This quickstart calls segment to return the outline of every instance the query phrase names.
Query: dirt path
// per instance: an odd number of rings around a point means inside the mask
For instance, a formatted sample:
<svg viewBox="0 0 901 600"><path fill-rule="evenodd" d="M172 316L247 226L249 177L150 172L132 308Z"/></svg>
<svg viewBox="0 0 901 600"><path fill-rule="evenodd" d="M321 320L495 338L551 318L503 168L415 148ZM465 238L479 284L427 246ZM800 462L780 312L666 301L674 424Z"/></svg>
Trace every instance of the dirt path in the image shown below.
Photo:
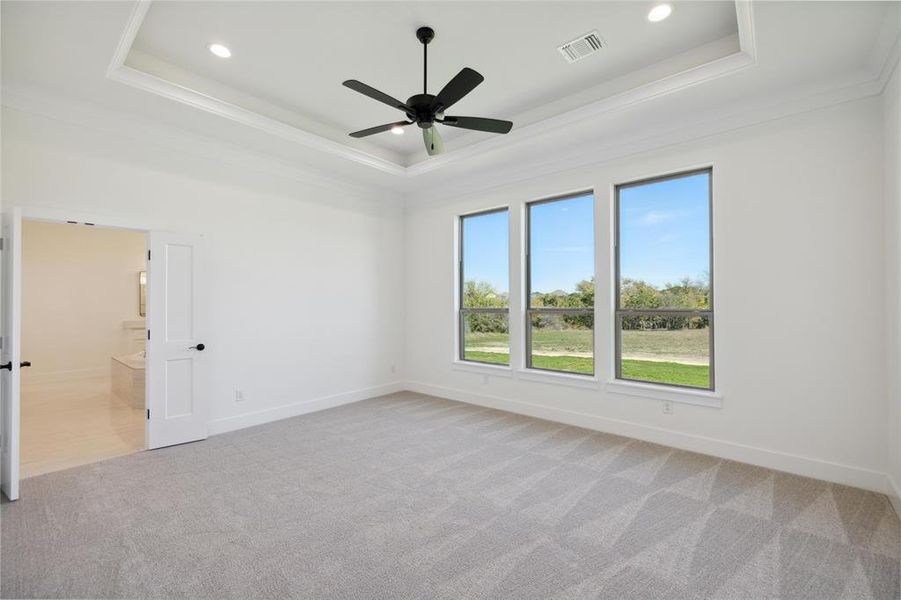
<svg viewBox="0 0 901 600"><path fill-rule="evenodd" d="M671 362L690 365L708 366L709 362L707 357L701 356L668 355L662 354L631 353L622 354L624 359L639 360L651 362ZM534 353L534 355L555 357L564 356L591 358L593 354L589 352L569 351L551 351L543 350ZM508 354L507 349L498 347L487 346L485 347L472 347L466 349L469 351L504 354Z"/></svg>

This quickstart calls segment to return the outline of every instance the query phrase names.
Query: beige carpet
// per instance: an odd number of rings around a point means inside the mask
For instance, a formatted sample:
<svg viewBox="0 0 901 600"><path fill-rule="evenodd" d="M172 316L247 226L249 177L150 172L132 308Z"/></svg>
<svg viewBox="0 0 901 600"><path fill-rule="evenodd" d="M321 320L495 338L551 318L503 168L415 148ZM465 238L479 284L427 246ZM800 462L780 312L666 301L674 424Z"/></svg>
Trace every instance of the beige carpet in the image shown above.
<svg viewBox="0 0 901 600"><path fill-rule="evenodd" d="M885 496L619 437L404 392L212 438L203 442L133 455L25 480L20 501L2 505L2 593L3 597L154 598L548 598L895 599L899 597L899 524Z"/></svg>

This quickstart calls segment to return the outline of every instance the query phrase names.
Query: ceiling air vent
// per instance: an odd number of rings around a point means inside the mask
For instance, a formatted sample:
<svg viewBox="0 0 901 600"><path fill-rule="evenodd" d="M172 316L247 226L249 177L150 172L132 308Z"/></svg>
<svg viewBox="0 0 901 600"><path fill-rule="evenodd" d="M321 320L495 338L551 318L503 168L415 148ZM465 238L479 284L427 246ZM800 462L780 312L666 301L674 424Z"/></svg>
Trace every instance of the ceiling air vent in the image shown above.
<svg viewBox="0 0 901 600"><path fill-rule="evenodd" d="M596 30L579 37L559 47L558 50L570 64L578 61L588 56L597 52L606 45Z"/></svg>

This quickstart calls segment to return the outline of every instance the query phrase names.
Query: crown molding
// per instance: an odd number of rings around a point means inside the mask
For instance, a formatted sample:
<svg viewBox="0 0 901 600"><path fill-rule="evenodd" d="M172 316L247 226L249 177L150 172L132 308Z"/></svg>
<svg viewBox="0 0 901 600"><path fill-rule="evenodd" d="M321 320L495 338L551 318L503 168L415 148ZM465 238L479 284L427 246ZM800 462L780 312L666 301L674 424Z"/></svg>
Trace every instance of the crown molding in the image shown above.
<svg viewBox="0 0 901 600"><path fill-rule="evenodd" d="M500 172L493 171L478 177L468 177L460 183L432 187L427 199L415 192L409 192L404 195L405 210L425 209L446 203L477 199L494 190L567 172L573 172L630 156L703 139L762 124L880 95L886 83L880 79L867 79L862 81L856 76L834 80L831 85L809 90L805 93L790 93L773 101L762 101L707 114L702 118L656 135L643 137L639 134L627 139L618 139L613 143L600 142L589 146L581 146L574 152L555 155L552 159L545 154L539 158L518 164L515 168Z"/></svg>
<svg viewBox="0 0 901 600"><path fill-rule="evenodd" d="M736 0L739 38L739 52L660 79L566 112L514 130L502 138L495 137L473 145L462 150L430 158L407 168L407 173L412 176L430 172L449 164L455 163L553 132L569 126L584 125L586 120L618 111L743 70L757 65L756 37L754 29L752 1L748 0Z"/></svg>
<svg viewBox="0 0 901 600"><path fill-rule="evenodd" d="M407 167L407 175L414 176L434 171L446 165L474 158L484 154L554 132L566 127L583 126L586 120L630 108L648 101L718 78L755 65L757 61L740 52L607 98L588 105L514 130L502 138L495 137L454 152L440 155Z"/></svg>
<svg viewBox="0 0 901 600"><path fill-rule="evenodd" d="M111 78L115 72L117 70L124 65L151 4L151 0L137 0L127 21L109 65L106 71L106 76Z"/></svg>
<svg viewBox="0 0 901 600"><path fill-rule="evenodd" d="M601 100L517 130L502 138L493 138L409 167L376 157L373 164L359 152L335 142L204 95L123 65L150 5L149 0L139 0L134 7L106 75L160 95L172 94L174 99L281 137L294 140L309 148L325 151L394 175L393 183L387 183L383 193L405 201L408 208L478 194L497 187L600 163L652 149L685 142L848 101L879 95L901 57L901 28L889 17L873 47L868 69L848 78L832 80L817 89L788 90L779 98L768 97L705 114L666 131L637 131L632 136L599 142L572 152L544 154L540 161L529 159L499 170L476 172L431 190L427 201L412 191L418 177L429 173L428 181L442 177L440 169L448 165L462 166L469 159L493 153L491 160L502 160L499 151L512 144L521 144L567 127L585 126L586 120L607 115L756 65L757 55L753 2L737 0L740 52ZM48 107L47 101L35 102L25 97L34 96L6 87L2 104L18 109L105 131L117 128L145 132L160 145L189 144L193 155L220 155L223 145L229 148L232 163L245 165L255 170L340 189L355 195L365 194L365 185L310 172L274 157L173 127L163 130L146 119L126 125L127 115L123 112L104 123L107 107L94 107L94 117L88 118L72 106ZM73 104L62 100L55 104Z"/></svg>
<svg viewBox="0 0 901 600"><path fill-rule="evenodd" d="M396 191L357 183L348 178L338 178L298 166L296 162L288 161L235 144L212 138L177 127L164 125L151 119L82 100L62 96L40 88L22 84L4 85L0 103L6 109L40 117L101 134L140 140L141 145L153 144L168 151L178 151L194 157L227 164L239 169L342 194L349 198L384 204L398 205L402 202Z"/></svg>
<svg viewBox="0 0 901 600"><path fill-rule="evenodd" d="M351 160L389 174L401 176L405 175L405 168L397 163L339 143L271 118L185 87L122 64L109 75L110 79L142 90L149 91L161 96L230 120L255 129L299 144L308 148Z"/></svg>
<svg viewBox="0 0 901 600"><path fill-rule="evenodd" d="M484 140L454 151L407 166L348 146L321 136L128 66L126 61L152 0L138 0L127 22L106 73L109 79L176 101L301 145L355 162L401 178L414 178L441 168L538 137L561 128L583 123L587 119L634 106L756 65L756 43L752 0L735 0L739 43L739 52L666 77L520 128L503 137Z"/></svg>
<svg viewBox="0 0 901 600"><path fill-rule="evenodd" d="M901 60L901 4L891 6L895 13L895 18L884 21L883 26L873 52L870 62L874 67L875 76L880 85L880 92L884 89ZM884 40L891 40L887 42L879 43Z"/></svg>
<svg viewBox="0 0 901 600"><path fill-rule="evenodd" d="M393 204L401 203L409 210L434 206L447 202L477 197L498 188L538 179L554 174L581 169L640 153L700 139L835 105L881 95L888 78L898 63L900 44L896 41L893 59L885 63L878 78L836 80L828 87L810 90L806 94L790 93L768 104L746 105L715 113L705 114L705 118L655 136L619 139L613 144L600 142L571 154L555 155L552 159L545 155L538 160L519 164L513 169L465 178L452 185L433 186L426 200L417 191L379 190L344 179L340 180L307 170L264 153L252 152L243 147L189 132L177 127L163 126L152 120L83 101L76 101L27 85L4 85L2 105L6 108L111 135L126 136L203 158L213 159L257 172L345 193L353 197L374 199Z"/></svg>
<svg viewBox="0 0 901 600"><path fill-rule="evenodd" d="M402 165L345 145L219 99L125 65L129 53L151 4L150 0L139 0L130 15L106 73L107 78L205 111L319 151L342 157L393 175L403 176L406 170Z"/></svg>

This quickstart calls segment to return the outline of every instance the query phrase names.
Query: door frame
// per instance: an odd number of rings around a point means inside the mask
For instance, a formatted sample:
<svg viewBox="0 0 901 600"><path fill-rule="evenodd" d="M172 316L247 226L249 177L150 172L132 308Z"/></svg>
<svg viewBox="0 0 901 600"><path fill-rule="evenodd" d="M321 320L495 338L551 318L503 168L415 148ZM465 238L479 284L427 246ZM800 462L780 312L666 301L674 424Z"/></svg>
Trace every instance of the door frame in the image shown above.
<svg viewBox="0 0 901 600"><path fill-rule="evenodd" d="M23 219L64 224L74 224L109 229L120 229L137 231L145 234L145 248L144 261L149 274L150 265L147 256L150 245L150 233L155 230L147 223L130 219L106 215L93 214L57 208L34 206L13 206L3 211L10 220L10 226L21 233ZM14 262L13 273L19 273L19 281L11 282L18 289L7 290L11 294L15 294L21 307L22 240L20 235L10 247L3 246L3 252L16 251L11 258ZM16 396L10 399L11 431L16 431L12 437L20 442L21 432L21 389ZM15 481L10 485L14 496L8 500L18 500L19 474L21 458L18 448L10 452L17 463L13 468ZM145 328L149 329L153 323L154 312L150 300L151 290L150 279L148 275L146 288L147 294ZM18 350L21 355L21 309L19 318L11 323L12 332L18 332L19 340ZM145 419L144 450L148 449L150 430L149 419ZM149 379L145 373L145 411L148 404ZM3 413L0 417L4 421L9 417ZM15 362L22 356L10 358ZM9 281L8 276L4 275L3 281ZM4 339L3 346L7 347L8 341ZM4 331L4 336L11 333Z"/></svg>

